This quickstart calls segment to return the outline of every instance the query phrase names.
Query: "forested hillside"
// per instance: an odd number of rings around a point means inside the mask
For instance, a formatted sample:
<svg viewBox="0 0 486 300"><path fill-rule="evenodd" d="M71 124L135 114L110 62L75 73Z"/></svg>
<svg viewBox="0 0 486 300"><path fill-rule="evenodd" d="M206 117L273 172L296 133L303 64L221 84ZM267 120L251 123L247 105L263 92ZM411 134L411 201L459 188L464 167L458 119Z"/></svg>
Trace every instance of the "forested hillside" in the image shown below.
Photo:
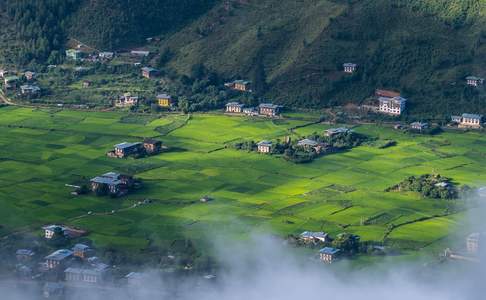
<svg viewBox="0 0 486 300"><path fill-rule="evenodd" d="M466 75L486 76L486 0L303 0L299 1L265 0L137 0L80 0L0 0L0 13L7 18L1 31L9 31L2 36L0 48L13 61L19 64L38 62L54 63L59 60L67 37L73 37L99 49L127 49L131 47L143 46L147 37L160 36L160 59L154 58L153 63L174 76L190 75L195 66L202 66L224 79L243 78L253 80L256 95L290 106L317 108L350 103L362 103L378 87L398 90L410 100L409 112L417 117L432 118L465 111L469 112L486 113L486 96L484 88L474 89L465 86L464 79ZM359 65L357 74L345 76L341 69L344 62L354 62ZM5 43L6 36L14 38Z"/></svg>

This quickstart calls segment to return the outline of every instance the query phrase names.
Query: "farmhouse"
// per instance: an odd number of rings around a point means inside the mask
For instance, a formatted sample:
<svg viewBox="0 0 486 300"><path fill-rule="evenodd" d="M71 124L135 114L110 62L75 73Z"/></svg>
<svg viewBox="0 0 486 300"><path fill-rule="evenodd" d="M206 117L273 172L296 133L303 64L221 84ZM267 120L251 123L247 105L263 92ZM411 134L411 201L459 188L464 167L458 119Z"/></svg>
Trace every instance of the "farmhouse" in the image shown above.
<svg viewBox="0 0 486 300"><path fill-rule="evenodd" d="M162 149L162 142L154 139L145 139L143 142L143 148L144 148L146 153L150 155L153 154L159 153Z"/></svg>
<svg viewBox="0 0 486 300"><path fill-rule="evenodd" d="M281 106L272 104L270 103L263 103L259 105L259 114L261 115L273 117L279 114L279 113Z"/></svg>
<svg viewBox="0 0 486 300"><path fill-rule="evenodd" d="M484 78L482 78L474 76L468 76L467 78L466 76L466 81L467 85L475 87L477 87L483 84L484 82Z"/></svg>
<svg viewBox="0 0 486 300"><path fill-rule="evenodd" d="M414 122L410 124L410 128L414 130L422 131L428 128L429 127L428 123L424 122Z"/></svg>
<svg viewBox="0 0 486 300"><path fill-rule="evenodd" d="M73 256L73 252L69 250L65 249L59 249L52 253L46 257L45 257L47 269L54 269L58 267L63 266L67 261L67 260Z"/></svg>
<svg viewBox="0 0 486 300"><path fill-rule="evenodd" d="M25 96L35 96L40 94L41 89L36 85L23 85L19 88L21 89L21 94Z"/></svg>
<svg viewBox="0 0 486 300"><path fill-rule="evenodd" d="M132 96L131 93L125 93L125 94L119 97L115 102L115 107L129 107L138 105L139 97L137 96Z"/></svg>
<svg viewBox="0 0 486 300"><path fill-rule="evenodd" d="M130 52L131 56L138 57L148 57L150 55L150 51L137 50L133 50Z"/></svg>
<svg viewBox="0 0 486 300"><path fill-rule="evenodd" d="M350 130L350 129L342 127L340 128L333 128L325 130L325 136L330 137L332 137L341 134L345 134L351 131Z"/></svg>
<svg viewBox="0 0 486 300"><path fill-rule="evenodd" d="M344 63L343 66L344 72L347 73L353 73L355 72L357 68L357 64L353 63Z"/></svg>
<svg viewBox="0 0 486 300"><path fill-rule="evenodd" d="M65 277L66 282L88 283L95 284L101 283L105 280L109 266L105 264L100 263L89 268L68 268L64 271Z"/></svg>
<svg viewBox="0 0 486 300"><path fill-rule="evenodd" d="M236 81L225 83L225 85L226 87L234 90L245 92L251 92L251 83L250 81L242 80L234 80Z"/></svg>
<svg viewBox="0 0 486 300"><path fill-rule="evenodd" d="M379 104L378 111L382 113L393 115L401 115L401 114L405 109L407 100L402 97L398 96L393 98L385 97L380 97L378 98Z"/></svg>
<svg viewBox="0 0 486 300"><path fill-rule="evenodd" d="M124 143L116 144L114 147L114 153L116 157L120 158L124 158L130 155L134 154L139 153L143 145L139 142L133 143L126 142L122 142Z"/></svg>
<svg viewBox="0 0 486 300"><path fill-rule="evenodd" d="M64 293L64 284L55 282L47 282L43 287L43 297L47 299L59 299L63 297Z"/></svg>
<svg viewBox="0 0 486 300"><path fill-rule="evenodd" d="M18 249L16 252L16 259L19 261L29 261L35 256L35 252L29 249Z"/></svg>
<svg viewBox="0 0 486 300"><path fill-rule="evenodd" d="M268 141L262 141L257 144L257 146L258 152L263 153L270 153L271 151L272 146L272 142Z"/></svg>
<svg viewBox="0 0 486 300"><path fill-rule="evenodd" d="M130 176L117 173L113 172L109 172L91 179L91 187L92 191L99 195L104 195L109 194L115 196L120 196L124 195L128 193L128 189L133 185L133 178Z"/></svg>
<svg viewBox="0 0 486 300"><path fill-rule="evenodd" d="M142 76L149 79L152 78L156 77L158 74L158 70L154 68L148 67L144 67L140 70L142 70Z"/></svg>
<svg viewBox="0 0 486 300"><path fill-rule="evenodd" d="M74 61L81 60L83 57L84 59L84 53L81 51L77 49L69 49L64 53L66 53L66 57L69 59L76 60Z"/></svg>
<svg viewBox="0 0 486 300"><path fill-rule="evenodd" d="M341 251L338 249L337 249L330 247L325 247L319 251L320 259L322 261L326 263L330 264L335 261L338 257Z"/></svg>
<svg viewBox="0 0 486 300"><path fill-rule="evenodd" d="M315 232L305 231L301 233L299 237L305 243L328 242L329 241L330 241L328 234L323 232Z"/></svg>
<svg viewBox="0 0 486 300"><path fill-rule="evenodd" d="M162 94L157 95L157 102L160 107L170 107L173 105L173 101L171 95L169 95L164 93Z"/></svg>
<svg viewBox="0 0 486 300"><path fill-rule="evenodd" d="M36 73L31 71L27 71L24 74L24 78L25 76L26 80L30 81L34 79L35 79Z"/></svg>
<svg viewBox="0 0 486 300"><path fill-rule="evenodd" d="M106 60L110 60L114 58L114 52L100 52L98 55L99 58L102 59Z"/></svg>
<svg viewBox="0 0 486 300"><path fill-rule="evenodd" d="M76 244L73 248L73 255L82 259L84 259L88 258L91 253L93 252L91 248L88 246L84 244Z"/></svg>
<svg viewBox="0 0 486 300"><path fill-rule="evenodd" d="M61 233L67 238L74 238L82 236L86 234L86 231L72 228L60 225L48 225L41 228L44 230L44 237L47 239L52 239L56 233L57 232Z"/></svg>
<svg viewBox="0 0 486 300"><path fill-rule="evenodd" d="M88 80L84 80L82 84L83 88L87 88L91 86L92 84L92 82Z"/></svg>
<svg viewBox="0 0 486 300"><path fill-rule="evenodd" d="M242 110L242 111L245 115L252 116L258 116L258 110L254 107L244 107Z"/></svg>
<svg viewBox="0 0 486 300"><path fill-rule="evenodd" d="M462 114L461 119L458 125L458 127L463 128L480 128L482 125L483 116L478 114L473 114L466 113Z"/></svg>
<svg viewBox="0 0 486 300"><path fill-rule="evenodd" d="M226 112L229 113L242 113L244 105L237 102L230 102L226 104Z"/></svg>
<svg viewBox="0 0 486 300"><path fill-rule="evenodd" d="M8 77L4 77L4 85L5 89L9 89L14 88L16 87L19 80L20 79L16 76L6 76Z"/></svg>
<svg viewBox="0 0 486 300"><path fill-rule="evenodd" d="M304 149L308 150L315 147L319 144L318 142L310 139L304 139L299 141L298 141L297 145L300 147L304 148Z"/></svg>

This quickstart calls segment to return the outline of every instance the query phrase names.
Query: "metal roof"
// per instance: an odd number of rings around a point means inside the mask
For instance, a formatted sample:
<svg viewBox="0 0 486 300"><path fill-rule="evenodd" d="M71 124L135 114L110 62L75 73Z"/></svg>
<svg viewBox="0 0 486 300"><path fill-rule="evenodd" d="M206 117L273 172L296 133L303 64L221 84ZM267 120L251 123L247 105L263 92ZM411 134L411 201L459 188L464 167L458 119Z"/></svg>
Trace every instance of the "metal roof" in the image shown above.
<svg viewBox="0 0 486 300"><path fill-rule="evenodd" d="M272 144L272 142L270 141L265 141L265 140L260 142L256 145L261 146L271 146Z"/></svg>
<svg viewBox="0 0 486 300"><path fill-rule="evenodd" d="M63 249L59 249L44 258L47 260L51 260L60 261L69 257L73 255L73 253L71 250Z"/></svg>
<svg viewBox="0 0 486 300"><path fill-rule="evenodd" d="M483 116L479 114L475 114L463 113L462 116L463 118L476 119L482 119Z"/></svg>
<svg viewBox="0 0 486 300"><path fill-rule="evenodd" d="M327 247L323 248L318 252L324 254L333 255L339 252L340 252L340 250L335 248L330 247Z"/></svg>
<svg viewBox="0 0 486 300"><path fill-rule="evenodd" d="M141 143L140 142L132 143L128 142L124 142L122 143L116 144L114 147L118 149L125 149L130 148L141 145Z"/></svg>

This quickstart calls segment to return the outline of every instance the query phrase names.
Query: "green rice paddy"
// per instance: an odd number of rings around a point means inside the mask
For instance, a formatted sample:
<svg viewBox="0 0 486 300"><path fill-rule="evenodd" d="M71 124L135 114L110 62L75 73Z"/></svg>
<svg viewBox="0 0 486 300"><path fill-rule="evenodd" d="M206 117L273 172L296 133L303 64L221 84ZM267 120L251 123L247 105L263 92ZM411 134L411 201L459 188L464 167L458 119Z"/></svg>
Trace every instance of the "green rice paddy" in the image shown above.
<svg viewBox="0 0 486 300"><path fill-rule="evenodd" d="M221 114L167 115L160 118L109 112L88 112L4 107L0 109L0 204L0 235L24 231L40 233L40 226L50 223L63 223L89 230L89 238L99 247L117 247L133 250L143 250L150 246L170 245L173 241L187 239L203 242L212 234L230 232L244 234L255 231L272 232L283 236L307 230L320 230L335 234L345 231L359 234L364 241L386 242L410 249L419 249L442 240L464 221L464 213L446 214L449 201L425 199L414 193L388 193L383 190L410 176L436 172L451 178L458 184L481 186L486 180L486 136L479 132L446 132L436 136L411 135L376 125L355 126L356 131L383 139L397 140L397 146L381 149L371 146L362 146L346 152L321 157L311 163L298 165L278 157L224 148L226 144L239 140L282 139L289 134L293 139L330 127L317 124L290 130L317 120L313 116L297 117L277 121L226 116ZM112 170L132 173L144 181L144 188L123 198L96 197L92 195L72 196L66 184L72 184ZM155 137L162 140L171 150L156 156L137 160L108 158L105 154L114 144L125 141L138 141L145 137ZM154 199L153 204L132 208L133 204L146 198ZM204 204L198 200L206 194L215 200ZM392 223L396 228L387 232Z"/></svg>

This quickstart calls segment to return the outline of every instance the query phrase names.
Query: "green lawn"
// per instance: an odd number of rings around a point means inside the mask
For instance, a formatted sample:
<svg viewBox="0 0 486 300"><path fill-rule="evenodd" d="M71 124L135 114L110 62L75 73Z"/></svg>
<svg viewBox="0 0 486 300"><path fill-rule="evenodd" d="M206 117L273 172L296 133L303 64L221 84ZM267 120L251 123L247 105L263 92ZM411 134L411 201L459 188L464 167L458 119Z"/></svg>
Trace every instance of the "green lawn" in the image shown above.
<svg viewBox="0 0 486 300"><path fill-rule="evenodd" d="M203 242L211 233L224 232L245 234L253 230L268 231L283 235L308 230L322 230L335 234L345 231L359 234L364 241L382 242L390 224L397 226L388 236L387 241L415 249L430 245L444 238L462 222L461 214L430 218L435 215L443 215L450 203L440 200L423 199L415 193L388 193L383 190L409 176L435 172L454 179L456 183L477 186L486 180L486 174L482 171L486 165L486 136L476 132L460 133L444 133L437 136L414 136L375 125L365 125L354 128L359 132L381 138L397 140L397 145L386 149L363 146L341 153L322 157L308 164L296 165L279 157L226 149L224 144L239 140L282 139L288 135L295 139L310 133L322 131L330 126L316 125L289 130L314 121L318 116L297 117L278 122L217 114L173 115L157 118L120 113L41 110L6 107L0 109L0 204L0 235L24 229L35 232L45 223L65 223L88 229L91 238L98 247L119 247L135 250L153 246L167 247L175 240L190 239ZM74 197L66 185L112 170L134 173L145 182L143 189L120 199L102 198L91 195ZM148 158L119 160L106 157L105 153L115 144L124 141L138 141L144 137L158 137L172 149L168 152ZM130 208L135 202L146 198L155 199L151 205ZM215 201L201 204L198 200L204 195L210 195ZM96 214L78 218L90 211Z"/></svg>

